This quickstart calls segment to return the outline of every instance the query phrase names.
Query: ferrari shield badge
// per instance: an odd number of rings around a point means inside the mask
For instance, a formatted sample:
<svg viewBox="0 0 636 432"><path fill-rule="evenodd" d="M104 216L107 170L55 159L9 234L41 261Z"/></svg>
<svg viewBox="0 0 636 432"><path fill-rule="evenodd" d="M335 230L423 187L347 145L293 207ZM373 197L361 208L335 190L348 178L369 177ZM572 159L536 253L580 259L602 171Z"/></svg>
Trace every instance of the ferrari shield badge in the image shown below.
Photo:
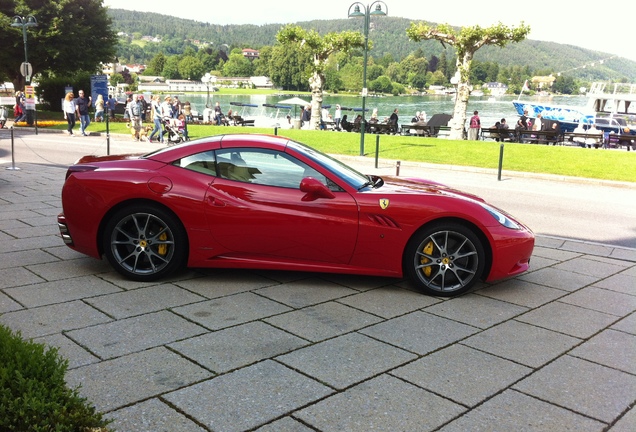
<svg viewBox="0 0 636 432"><path fill-rule="evenodd" d="M388 208L390 201L389 203L389 199L385 198L383 198L379 200L379 204L380 206L383 210Z"/></svg>

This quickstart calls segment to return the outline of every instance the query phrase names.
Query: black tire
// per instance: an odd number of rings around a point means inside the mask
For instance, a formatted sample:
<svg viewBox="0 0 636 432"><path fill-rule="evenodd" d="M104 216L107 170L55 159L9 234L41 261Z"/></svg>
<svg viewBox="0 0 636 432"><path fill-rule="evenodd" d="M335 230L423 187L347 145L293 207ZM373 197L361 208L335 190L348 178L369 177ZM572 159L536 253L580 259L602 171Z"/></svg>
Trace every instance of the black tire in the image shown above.
<svg viewBox="0 0 636 432"><path fill-rule="evenodd" d="M472 288L481 277L484 269L486 257L482 243L478 236L470 229L460 224L459 223L438 223L425 228L414 235L407 245L404 256L404 269L407 276L417 288L426 294L447 297L463 294Z"/></svg>
<svg viewBox="0 0 636 432"><path fill-rule="evenodd" d="M108 260L117 272L130 279L138 281L153 281L168 275L180 269L185 265L188 254L188 241L186 232L180 221L170 212L156 205L150 204L140 204L124 208L116 212L106 224L103 235L103 249Z"/></svg>

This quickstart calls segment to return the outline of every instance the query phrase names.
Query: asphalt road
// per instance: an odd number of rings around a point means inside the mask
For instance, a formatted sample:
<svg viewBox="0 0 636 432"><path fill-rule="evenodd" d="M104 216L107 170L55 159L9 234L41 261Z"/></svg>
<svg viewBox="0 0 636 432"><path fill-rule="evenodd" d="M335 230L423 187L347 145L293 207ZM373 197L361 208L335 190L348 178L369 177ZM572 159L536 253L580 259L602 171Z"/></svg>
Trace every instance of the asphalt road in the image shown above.
<svg viewBox="0 0 636 432"><path fill-rule="evenodd" d="M601 182L595 180L524 174L504 171L500 181L496 171L403 162L400 167L400 176L415 176L431 179L475 194L514 215L539 235L571 239L623 247L636 248L636 183ZM109 154L144 152L159 148L159 144L137 143L124 136L111 136L109 141L105 136L73 137L60 133L41 132L38 136L31 133L15 132L12 151L9 130L0 130L0 164L6 168L26 163L67 166L85 154ZM396 174L396 161L381 160L376 170L373 158L343 157L343 161L363 172L383 175Z"/></svg>

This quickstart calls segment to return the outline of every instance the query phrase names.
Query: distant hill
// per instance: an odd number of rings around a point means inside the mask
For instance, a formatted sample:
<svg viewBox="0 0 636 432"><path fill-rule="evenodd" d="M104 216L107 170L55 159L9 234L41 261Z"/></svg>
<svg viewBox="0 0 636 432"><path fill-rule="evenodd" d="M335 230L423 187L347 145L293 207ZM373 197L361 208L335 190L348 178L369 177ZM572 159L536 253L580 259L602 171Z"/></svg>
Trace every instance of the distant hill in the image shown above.
<svg viewBox="0 0 636 432"><path fill-rule="evenodd" d="M504 48L486 46L477 52L475 59L484 62L495 62L502 66L518 65L529 68L534 71L564 72L571 76L589 81L610 79L632 82L636 81L636 62L609 54L569 45L532 40L526 40L520 43L512 43ZM275 36L284 24L252 25L219 25L184 19L151 12L141 12L118 9L109 9L109 14L112 18L115 31L121 31L129 34L138 33L151 36L158 36L164 39L188 39L210 42L216 47L222 44L258 49L263 46L276 44ZM374 46L369 54L376 59L390 53L397 62L420 48L429 59L433 55L439 57L445 48L437 41L412 42L407 39L406 30L412 21L406 18L388 17L372 19L372 27L369 37ZM307 29L313 29L322 34L347 30L362 30L362 20L344 19L320 20L295 23ZM447 57L454 56L454 50L447 48Z"/></svg>

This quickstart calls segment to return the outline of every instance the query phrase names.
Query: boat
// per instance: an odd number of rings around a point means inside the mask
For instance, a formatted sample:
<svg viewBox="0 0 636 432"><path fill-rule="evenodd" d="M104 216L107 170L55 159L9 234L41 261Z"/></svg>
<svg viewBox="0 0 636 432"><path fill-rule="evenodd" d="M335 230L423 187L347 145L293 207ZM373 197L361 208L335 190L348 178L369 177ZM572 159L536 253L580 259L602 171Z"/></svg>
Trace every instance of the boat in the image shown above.
<svg viewBox="0 0 636 432"><path fill-rule="evenodd" d="M636 133L636 102L636 88L636 84L594 82L587 93L588 103L583 107L556 105L548 103L534 103L520 100L521 94L518 99L512 102L519 115L523 115L526 110L529 118L535 118L539 113L544 119L558 122L563 132L572 132L580 123L587 124L596 124L597 128L609 132L624 132L626 128Z"/></svg>

